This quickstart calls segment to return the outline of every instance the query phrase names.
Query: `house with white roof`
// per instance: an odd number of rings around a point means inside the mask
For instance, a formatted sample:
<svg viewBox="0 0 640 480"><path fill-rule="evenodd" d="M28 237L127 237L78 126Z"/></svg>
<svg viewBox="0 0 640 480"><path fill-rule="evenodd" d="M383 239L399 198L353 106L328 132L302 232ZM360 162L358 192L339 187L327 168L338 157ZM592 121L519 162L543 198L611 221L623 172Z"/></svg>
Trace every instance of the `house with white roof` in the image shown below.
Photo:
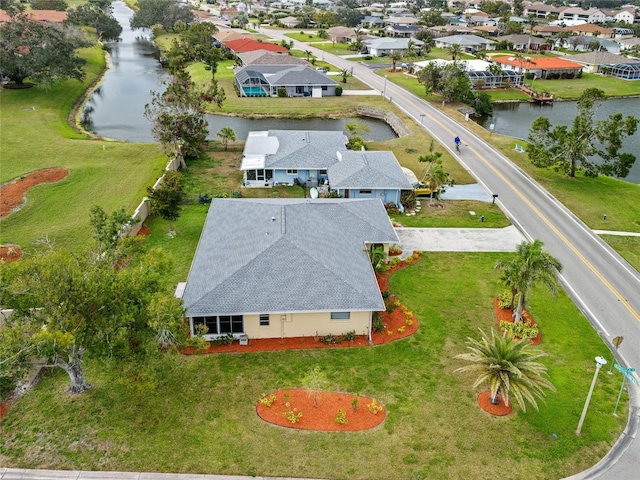
<svg viewBox="0 0 640 480"><path fill-rule="evenodd" d="M424 44L422 41L410 38L393 38L385 37L383 38L377 38L365 40L364 43L367 53L373 56L385 56L390 55L394 52L399 52L404 55L410 48L409 42L412 42L412 47L415 51L419 51Z"/></svg>
<svg viewBox="0 0 640 480"><path fill-rule="evenodd" d="M381 201L376 199L213 199L182 295L192 335L202 326L206 327L205 339L212 339L229 334L235 337L264 338L339 335L354 331L360 335L371 335L373 312L385 310L385 306L368 253L375 245L387 248L399 240Z"/></svg>
<svg viewBox="0 0 640 480"><path fill-rule="evenodd" d="M558 19L563 20L584 21L587 23L598 23L605 22L607 16L599 9L594 8L584 9L581 7L571 7L564 10L559 14Z"/></svg>
<svg viewBox="0 0 640 480"><path fill-rule="evenodd" d="M455 35L437 38L434 39L436 48L448 48L455 44L460 45L463 50L491 50L495 49L495 41L493 40L483 38L476 35L471 34L469 35Z"/></svg>

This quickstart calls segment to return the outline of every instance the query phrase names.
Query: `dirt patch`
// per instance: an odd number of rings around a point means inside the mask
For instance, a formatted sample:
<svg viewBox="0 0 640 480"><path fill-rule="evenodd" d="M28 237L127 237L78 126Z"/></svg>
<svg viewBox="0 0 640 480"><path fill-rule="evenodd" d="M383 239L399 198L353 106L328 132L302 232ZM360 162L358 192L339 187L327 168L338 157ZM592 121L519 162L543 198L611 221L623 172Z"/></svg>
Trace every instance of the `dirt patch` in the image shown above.
<svg viewBox="0 0 640 480"><path fill-rule="evenodd" d="M258 416L267 422L289 428L322 431L359 431L372 428L382 423L386 416L386 411L380 403L375 402L376 407L370 409L373 399L345 393L320 391L317 395L317 406L314 406L313 394L302 388L281 390L265 396L265 400L271 397L272 402L270 407L262 401L258 402L256 409ZM343 413L343 423L337 421L340 409ZM358 398L355 410L353 401ZM290 420L289 416L294 419L295 423Z"/></svg>
<svg viewBox="0 0 640 480"><path fill-rule="evenodd" d="M35 186L44 183L51 183L59 181L63 179L69 175L69 170L62 168L53 168L33 172L5 184L0 187L0 219L20 209L26 200L26 191Z"/></svg>
<svg viewBox="0 0 640 480"><path fill-rule="evenodd" d="M22 257L22 251L19 245L0 245L0 263L10 263L16 261Z"/></svg>
<svg viewBox="0 0 640 480"><path fill-rule="evenodd" d="M498 395L499 403L494 405L490 401L490 392L486 391L479 394L477 400L478 404L481 408L492 415L499 416L505 416L511 413L512 409L512 404L506 405L502 396L503 395Z"/></svg>

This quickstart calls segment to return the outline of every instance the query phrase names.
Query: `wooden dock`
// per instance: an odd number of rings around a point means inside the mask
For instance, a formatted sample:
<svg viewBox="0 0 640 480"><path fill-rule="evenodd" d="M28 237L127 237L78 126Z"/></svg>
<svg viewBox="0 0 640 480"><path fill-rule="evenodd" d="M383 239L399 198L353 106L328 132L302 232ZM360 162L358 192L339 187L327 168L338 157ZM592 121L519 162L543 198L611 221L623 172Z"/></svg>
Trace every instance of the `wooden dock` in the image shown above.
<svg viewBox="0 0 640 480"><path fill-rule="evenodd" d="M550 103L554 101L553 95L537 92L533 90L527 85L519 85L518 88L529 96L532 101L543 103Z"/></svg>

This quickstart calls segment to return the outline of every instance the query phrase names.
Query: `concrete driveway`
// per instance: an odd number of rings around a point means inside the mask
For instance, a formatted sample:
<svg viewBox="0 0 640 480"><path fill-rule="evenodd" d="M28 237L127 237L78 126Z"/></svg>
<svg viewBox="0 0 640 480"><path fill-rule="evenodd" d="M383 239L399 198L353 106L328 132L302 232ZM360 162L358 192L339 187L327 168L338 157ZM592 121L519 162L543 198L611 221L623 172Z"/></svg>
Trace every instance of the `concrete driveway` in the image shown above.
<svg viewBox="0 0 640 480"><path fill-rule="evenodd" d="M399 238L404 255L408 257L414 250L431 251L439 251L462 252L466 251L487 252L512 252L516 250L516 246L525 239L514 225L499 229L493 228L396 228L396 232Z"/></svg>

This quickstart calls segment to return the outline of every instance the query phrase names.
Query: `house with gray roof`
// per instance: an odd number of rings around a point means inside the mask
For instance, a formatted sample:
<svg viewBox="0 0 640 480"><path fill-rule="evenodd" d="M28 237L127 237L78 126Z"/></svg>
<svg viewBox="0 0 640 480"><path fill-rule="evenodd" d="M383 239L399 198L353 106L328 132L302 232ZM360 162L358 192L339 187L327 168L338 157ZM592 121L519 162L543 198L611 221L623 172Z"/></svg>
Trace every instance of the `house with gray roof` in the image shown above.
<svg viewBox="0 0 640 480"><path fill-rule="evenodd" d="M401 190L413 190L393 152L389 151L338 151L337 156L339 161L328 168L328 179L330 189L345 198L379 198L385 205L391 203L401 209Z"/></svg>
<svg viewBox="0 0 640 480"><path fill-rule="evenodd" d="M324 73L303 65L263 65L257 64L246 66L236 70L234 77L236 86L240 96L264 96L277 97L279 88L284 88L287 97L305 97L320 98L326 96L335 96L336 88L339 84Z"/></svg>
<svg viewBox="0 0 640 480"><path fill-rule="evenodd" d="M241 166L244 176L243 183L245 187L270 187L281 184L291 185L296 184L306 185L311 187L325 184L328 180L327 169L338 161L337 152L346 150L348 140L342 131L269 130L249 132L244 148Z"/></svg>
<svg viewBox="0 0 640 480"><path fill-rule="evenodd" d="M368 253L371 248L381 245L386 247L399 241L381 200L375 199L213 199L182 295L192 335L202 326L206 327L205 338L212 339L228 334L253 338L281 338L332 334L339 335L353 331L362 335L372 335L372 312L385 310L385 306Z"/></svg>
<svg viewBox="0 0 640 480"><path fill-rule="evenodd" d="M383 57L389 55L397 51L404 55L406 54L410 47L409 42L412 42L412 49L419 52L424 44L422 41L411 38L394 38L384 37L365 40L364 45L367 53L373 56Z"/></svg>
<svg viewBox="0 0 640 480"><path fill-rule="evenodd" d="M496 41L483 38L472 34L467 35L455 35L437 38L434 39L436 48L448 48L455 44L459 45L464 50L494 50Z"/></svg>
<svg viewBox="0 0 640 480"><path fill-rule="evenodd" d="M513 34L496 37L497 42L506 42L513 45L512 50L532 50L534 51L551 49L551 45L547 44L545 39L541 37L538 37L525 34Z"/></svg>
<svg viewBox="0 0 640 480"><path fill-rule="evenodd" d="M242 62L242 66L253 65L286 65L290 66L297 65L309 66L309 62L302 58L271 52L264 50L257 50L253 51L238 53L237 56Z"/></svg>

